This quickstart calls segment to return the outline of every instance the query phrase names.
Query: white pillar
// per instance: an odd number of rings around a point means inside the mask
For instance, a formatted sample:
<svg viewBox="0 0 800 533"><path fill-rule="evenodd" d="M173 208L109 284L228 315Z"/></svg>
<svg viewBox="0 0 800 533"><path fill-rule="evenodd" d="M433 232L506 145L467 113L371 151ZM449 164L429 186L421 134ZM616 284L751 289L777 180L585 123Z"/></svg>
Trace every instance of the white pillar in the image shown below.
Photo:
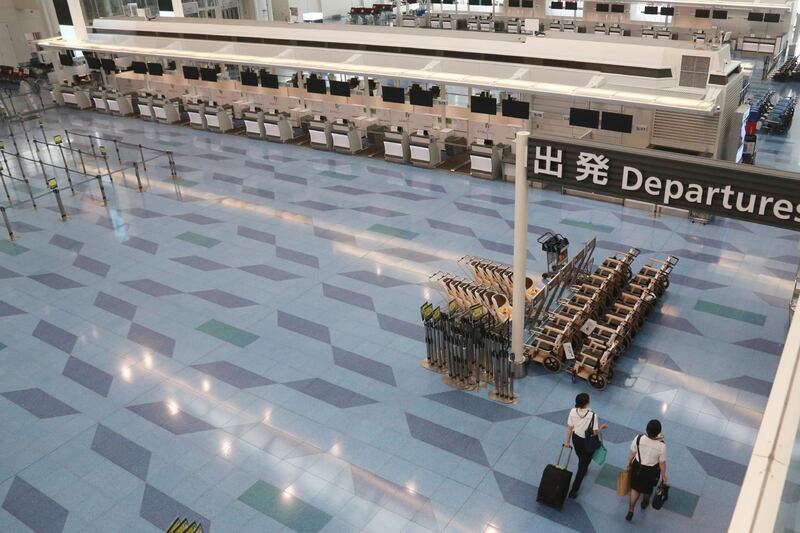
<svg viewBox="0 0 800 533"><path fill-rule="evenodd" d="M513 268L513 286L512 335L512 350L517 371L521 371L524 360L524 337L526 293L525 286L526 278L528 218L528 186L527 175L528 141L530 133L526 131L519 131L516 135L515 190L514 243Z"/></svg>
<svg viewBox="0 0 800 533"><path fill-rule="evenodd" d="M172 0L173 11L175 17L184 17L183 5L182 0Z"/></svg>
<svg viewBox="0 0 800 533"><path fill-rule="evenodd" d="M87 27L82 5L80 0L67 0L68 6L72 20L77 40L82 41L88 40L88 36Z"/></svg>

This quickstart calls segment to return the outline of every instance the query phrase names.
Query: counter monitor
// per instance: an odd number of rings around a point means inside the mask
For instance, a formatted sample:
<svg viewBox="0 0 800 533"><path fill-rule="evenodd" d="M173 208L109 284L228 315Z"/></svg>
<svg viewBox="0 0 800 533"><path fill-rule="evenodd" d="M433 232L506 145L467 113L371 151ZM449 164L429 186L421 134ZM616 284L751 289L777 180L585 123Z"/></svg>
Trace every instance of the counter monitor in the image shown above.
<svg viewBox="0 0 800 533"><path fill-rule="evenodd" d="M405 94L404 89L400 87L382 86L382 98L384 102L401 103L405 103Z"/></svg>
<svg viewBox="0 0 800 533"><path fill-rule="evenodd" d="M157 76L163 76L163 65L160 63L147 63L147 70L150 75Z"/></svg>
<svg viewBox="0 0 800 533"><path fill-rule="evenodd" d="M329 81L331 95L346 97L350 97L350 85L348 82L336 81Z"/></svg>
<svg viewBox="0 0 800 533"><path fill-rule="evenodd" d="M279 89L279 83L277 74L272 74L263 69L259 71L260 82L262 87L275 89Z"/></svg>
<svg viewBox="0 0 800 533"><path fill-rule="evenodd" d="M529 102L514 100L510 99L502 100L502 115L508 117L524 119L530 119L530 106Z"/></svg>
<svg viewBox="0 0 800 533"><path fill-rule="evenodd" d="M327 89L326 84L324 79L320 78L311 78L311 77L306 80L306 91L311 93L322 94L327 94Z"/></svg>
<svg viewBox="0 0 800 533"><path fill-rule="evenodd" d="M198 80L200 76L198 67L192 66L188 66L184 65L182 68L184 78L192 80Z"/></svg>
<svg viewBox="0 0 800 533"><path fill-rule="evenodd" d="M470 111L474 113L481 113L493 115L497 114L497 102L495 98L486 96L472 96L470 103Z"/></svg>
<svg viewBox="0 0 800 533"><path fill-rule="evenodd" d="M250 71L241 71L240 76L241 84L245 86L259 86L258 74L254 72Z"/></svg>
<svg viewBox="0 0 800 533"><path fill-rule="evenodd" d="M200 68L200 78L202 81L215 82L217 81L217 72L215 68Z"/></svg>
<svg viewBox="0 0 800 533"><path fill-rule="evenodd" d="M134 73L141 74L147 74L147 64L144 62L137 61L133 61L131 64L132 69Z"/></svg>
<svg viewBox="0 0 800 533"><path fill-rule="evenodd" d="M569 123L571 126L575 126L598 129L600 120L600 112L588 109L574 108L570 108Z"/></svg>

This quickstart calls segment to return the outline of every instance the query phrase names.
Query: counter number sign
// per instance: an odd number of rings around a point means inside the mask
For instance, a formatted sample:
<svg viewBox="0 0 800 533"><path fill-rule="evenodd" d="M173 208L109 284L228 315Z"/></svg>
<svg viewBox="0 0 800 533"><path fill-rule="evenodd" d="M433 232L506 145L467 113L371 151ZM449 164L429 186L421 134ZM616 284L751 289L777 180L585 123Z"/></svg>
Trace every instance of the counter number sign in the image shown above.
<svg viewBox="0 0 800 533"><path fill-rule="evenodd" d="M52 138L54 139L54 143L59 145L62 143L62 139L61 135L56 135Z"/></svg>
<svg viewBox="0 0 800 533"><path fill-rule="evenodd" d="M99 146L99 150L101 155L103 156L107 155L107 151L105 147L106 146Z"/></svg>
<svg viewBox="0 0 800 533"><path fill-rule="evenodd" d="M54 190L57 189L57 180L54 178L48 178L47 183L48 186L50 190Z"/></svg>

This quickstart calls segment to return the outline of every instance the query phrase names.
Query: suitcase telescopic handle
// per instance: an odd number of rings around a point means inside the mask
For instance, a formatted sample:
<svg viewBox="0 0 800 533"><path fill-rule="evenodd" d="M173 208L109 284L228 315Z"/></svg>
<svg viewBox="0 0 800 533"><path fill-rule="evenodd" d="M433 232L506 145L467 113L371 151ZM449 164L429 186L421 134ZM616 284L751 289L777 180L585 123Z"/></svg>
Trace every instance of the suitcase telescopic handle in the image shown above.
<svg viewBox="0 0 800 533"><path fill-rule="evenodd" d="M561 465L561 460L564 448L566 448L567 447L563 444L562 444L558 459L556 465L560 467ZM564 469L568 468L569 463L571 458L572 448L570 446L567 461L566 466L565 464Z"/></svg>

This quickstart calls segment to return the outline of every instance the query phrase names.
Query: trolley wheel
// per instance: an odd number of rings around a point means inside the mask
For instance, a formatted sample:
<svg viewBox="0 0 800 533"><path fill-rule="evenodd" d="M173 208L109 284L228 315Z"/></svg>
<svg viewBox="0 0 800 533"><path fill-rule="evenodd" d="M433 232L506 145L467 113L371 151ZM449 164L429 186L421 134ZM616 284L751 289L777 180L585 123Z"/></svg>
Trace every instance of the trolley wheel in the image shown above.
<svg viewBox="0 0 800 533"><path fill-rule="evenodd" d="M589 375L588 380L589 384L594 388L600 390L604 390L608 383L606 378L598 373L593 373Z"/></svg>
<svg viewBox="0 0 800 533"><path fill-rule="evenodd" d="M561 362L555 356L549 356L544 359L543 363L546 369L552 372L558 372L561 368Z"/></svg>
<svg viewBox="0 0 800 533"><path fill-rule="evenodd" d="M607 381L609 381L614 378L613 377L614 373L613 369L609 369L607 373Z"/></svg>

